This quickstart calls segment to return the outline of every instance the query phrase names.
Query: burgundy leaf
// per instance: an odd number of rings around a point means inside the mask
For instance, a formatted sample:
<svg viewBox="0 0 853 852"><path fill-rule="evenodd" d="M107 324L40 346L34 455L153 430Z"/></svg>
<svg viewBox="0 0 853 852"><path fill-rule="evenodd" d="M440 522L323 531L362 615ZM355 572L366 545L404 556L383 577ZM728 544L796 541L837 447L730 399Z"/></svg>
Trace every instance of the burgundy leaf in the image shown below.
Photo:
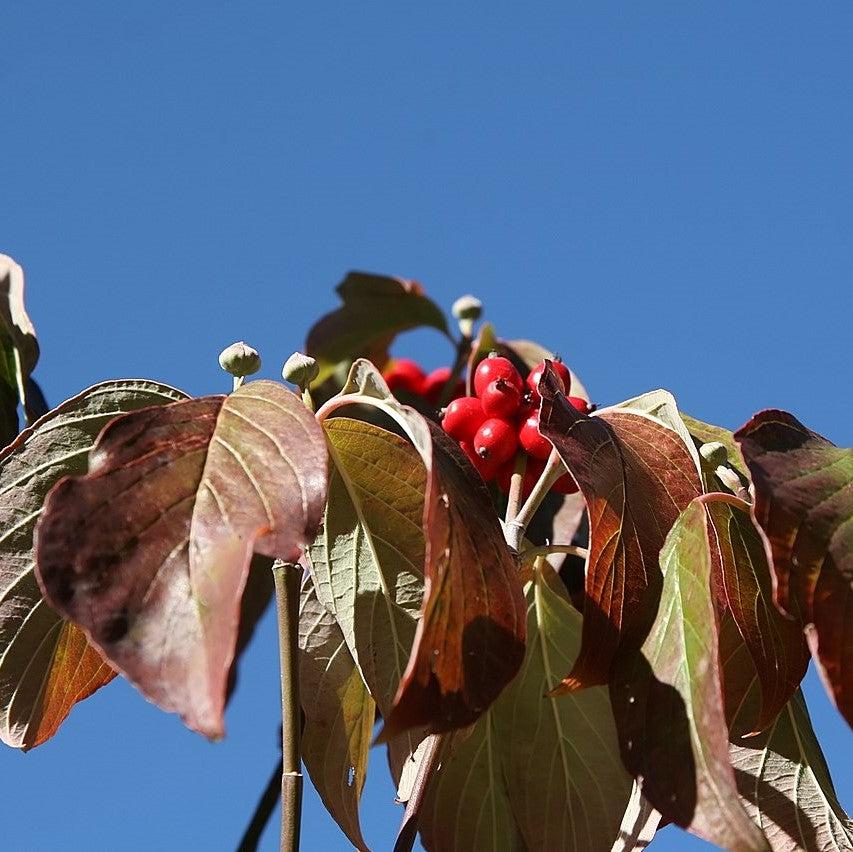
<svg viewBox="0 0 853 852"><path fill-rule="evenodd" d="M82 627L93 644L150 699L164 709L179 712L188 726L213 738L223 735L222 714L229 670L235 653L241 598L253 552L293 562L317 528L325 501L326 453L322 430L297 396L271 381L247 383L228 397L207 397L134 412L115 419L102 432L92 452L87 476L63 480L49 493L36 533L37 573L45 595L56 609Z"/></svg>
<svg viewBox="0 0 853 852"><path fill-rule="evenodd" d="M751 472L755 489L754 518L764 534L768 556L774 571L777 604L786 612L801 618L814 628L806 633L822 674L840 712L853 726L853 620L848 616L853 602L853 449L841 449L808 429L787 411L769 410L758 413L735 434Z"/></svg>
<svg viewBox="0 0 853 852"><path fill-rule="evenodd" d="M567 403L550 368L539 385L542 398L540 426L576 479L586 502L590 523L590 553L588 561L581 651L571 672L557 689L562 692L608 682L613 662L622 648L639 648L650 628L657 610L661 579L658 557L669 530L689 502L703 492L697 466L681 435L658 420L629 410L610 409L592 417L582 415Z"/></svg>

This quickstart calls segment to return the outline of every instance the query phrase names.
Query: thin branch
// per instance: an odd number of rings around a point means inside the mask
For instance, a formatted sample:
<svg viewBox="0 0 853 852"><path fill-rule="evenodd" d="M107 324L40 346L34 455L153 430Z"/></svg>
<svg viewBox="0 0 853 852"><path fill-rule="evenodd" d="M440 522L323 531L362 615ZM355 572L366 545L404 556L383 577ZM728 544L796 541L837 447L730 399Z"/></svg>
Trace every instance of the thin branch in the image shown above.
<svg viewBox="0 0 853 852"><path fill-rule="evenodd" d="M295 852L299 849L303 777L301 772L299 683L298 678L298 627L301 569L299 565L277 561L273 564L278 620L281 680L282 736L281 800L282 806L280 852Z"/></svg>
<svg viewBox="0 0 853 852"><path fill-rule="evenodd" d="M449 739L449 734L436 734L429 735L405 811L393 852L411 852L418 832L418 821L429 782L439 767L444 748Z"/></svg>
<svg viewBox="0 0 853 852"><path fill-rule="evenodd" d="M279 801L281 788L282 761L279 759L259 799L251 819L240 841L237 852L256 852L263 832Z"/></svg>
<svg viewBox="0 0 853 852"><path fill-rule="evenodd" d="M516 551L519 551L524 534L537 509L554 484L566 470L565 466L557 452L553 450L542 473L524 504L514 519L507 523L505 529L505 537L508 545Z"/></svg>
<svg viewBox="0 0 853 852"><path fill-rule="evenodd" d="M514 520L518 514L521 504L523 485L526 469L527 456L525 452L520 452L516 455L514 469L510 481L505 518L506 524Z"/></svg>
<svg viewBox="0 0 853 852"><path fill-rule="evenodd" d="M456 356L452 368L450 377L443 388L437 406L439 410L445 407L449 401L455 385L467 363L468 358L471 349L472 339L470 335L463 335L456 344Z"/></svg>

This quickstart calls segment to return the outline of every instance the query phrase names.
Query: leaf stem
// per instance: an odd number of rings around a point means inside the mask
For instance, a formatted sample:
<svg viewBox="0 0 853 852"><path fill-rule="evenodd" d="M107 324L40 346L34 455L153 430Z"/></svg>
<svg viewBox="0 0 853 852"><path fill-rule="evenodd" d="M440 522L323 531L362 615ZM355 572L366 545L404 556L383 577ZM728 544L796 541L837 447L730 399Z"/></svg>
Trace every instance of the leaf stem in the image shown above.
<svg viewBox="0 0 853 852"><path fill-rule="evenodd" d="M406 807L404 815L393 852L411 852L417 835L419 817L429 782L434 775L440 764L445 745L449 740L449 734L433 734L428 737L424 751Z"/></svg>
<svg viewBox="0 0 853 852"><path fill-rule="evenodd" d="M544 469L523 506L512 520L505 525L505 537L508 545L518 553L526 529L539 506L559 477L565 472L566 468L556 450L552 450Z"/></svg>
<svg viewBox="0 0 853 852"><path fill-rule="evenodd" d="M281 827L280 852L295 852L299 849L303 777L301 770L300 731L301 714L298 679L298 627L301 569L299 565L276 560L272 567L274 579L278 619L280 660L282 720Z"/></svg>
<svg viewBox="0 0 853 852"><path fill-rule="evenodd" d="M589 558L589 549L580 546L570 545L561 545L547 545L531 547L521 552L519 557L522 564L528 563L541 556L560 553L572 555L585 559Z"/></svg>

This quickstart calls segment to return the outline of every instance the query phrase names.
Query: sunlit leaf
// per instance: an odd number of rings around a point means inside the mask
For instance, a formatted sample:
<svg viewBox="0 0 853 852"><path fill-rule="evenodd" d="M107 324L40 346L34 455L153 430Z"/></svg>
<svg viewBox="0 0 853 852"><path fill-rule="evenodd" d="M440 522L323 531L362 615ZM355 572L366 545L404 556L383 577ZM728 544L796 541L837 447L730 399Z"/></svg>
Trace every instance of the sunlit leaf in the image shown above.
<svg viewBox="0 0 853 852"><path fill-rule="evenodd" d="M694 500L681 515L668 536L660 556L663 578L658 619L640 651L619 660L610 689L625 765L634 776L642 779L644 795L665 817L709 841L731 850L758 850L768 848L765 840L747 815L738 794L734 772L729 761L728 733L723 703L709 540L708 516L702 500Z"/></svg>
<svg viewBox="0 0 853 852"><path fill-rule="evenodd" d="M703 501L708 517L708 542L715 585L723 607L728 609L759 673L763 700L751 732L762 730L773 722L795 692L806 672L809 656L799 622L783 616L773 604L771 576L762 541L749 515L749 506L735 499L711 495Z"/></svg>
<svg viewBox="0 0 853 852"><path fill-rule="evenodd" d="M64 403L22 433L12 444L0 453L0 737L7 744L25 749L37 746L53 735L74 704L113 678L116 673L88 643L81 630L60 616L44 601L34 573L33 532L46 494L61 477L86 473L89 452L100 430L116 415L148 406L170 403L187 398L182 392L153 382L127 380L99 384Z"/></svg>
<svg viewBox="0 0 853 852"><path fill-rule="evenodd" d="M253 552L294 562L317 529L326 498L326 449L322 430L297 396L274 382L258 381L243 386L229 396L189 400L120 416L104 428L91 454L88 475L62 480L49 494L36 533L37 573L51 605L83 628L92 643L151 700L164 709L180 713L188 726L213 738L223 735L222 715L228 674L235 652L241 598Z"/></svg>
<svg viewBox="0 0 853 852"><path fill-rule="evenodd" d="M527 587L528 646L522 670L460 746L454 748L443 762L430 790L420 822L426 848L445 850L495 849L564 850L570 852L609 850L619 834L620 825L633 786L621 763L608 692L601 686L562 697L545 697L546 689L573 661L580 644L581 617L567 599L553 570L546 565Z"/></svg>
<svg viewBox="0 0 853 852"><path fill-rule="evenodd" d="M840 449L810 430L785 411L770 410L759 413L735 433L753 478L755 491L754 518L765 536L776 582L776 602L787 612L799 616L814 629L807 634L815 656L836 705L849 724L853 725L853 618L849 617L853 601L853 449Z"/></svg>
<svg viewBox="0 0 853 852"><path fill-rule="evenodd" d="M317 599L313 582L309 579L303 586L300 609L299 635L300 659L300 697L305 718L301 742L302 756L313 783L327 809L355 847L361 850L367 849L360 827L358 809L365 778L376 707L350 654L340 628L332 615Z"/></svg>
<svg viewBox="0 0 853 852"><path fill-rule="evenodd" d="M768 729L757 736L743 736L750 729L761 704L761 688L752 660L731 618L725 616L721 625L721 659L723 667L727 711L732 733L730 753L738 788L746 811L765 834L774 852L853 850L853 825L837 799L825 759L813 731L802 693L798 690Z"/></svg>
<svg viewBox="0 0 853 852"><path fill-rule="evenodd" d="M329 401L317 415L323 420L342 407L365 404L387 415L405 432L421 456L426 472L426 490L422 528L426 531L425 592L414 645L390 715L386 718L383 739L407 729L425 726L437 732L474 723L516 673L523 657L525 624L523 596L515 562L505 542L487 490L457 446L439 429L412 409L398 404L371 363L361 360L354 363L349 380L339 396Z"/></svg>
<svg viewBox="0 0 853 852"><path fill-rule="evenodd" d="M612 665L620 649L635 649L642 644L655 618L661 585L658 557L666 536L682 510L702 491L695 450L676 428L678 417L673 398L662 390L631 401L630 407L608 409L590 418L579 413L561 395L553 372L548 371L540 387L543 399L540 417L540 431L550 440L577 481L586 502L590 523L590 552L587 568L581 652L570 674L562 681L561 691L608 683Z"/></svg>
<svg viewBox="0 0 853 852"><path fill-rule="evenodd" d="M397 333L423 326L432 327L448 335L448 330L444 314L426 295L420 284L415 281L360 272L350 272L337 287L337 292L343 302L342 306L321 318L309 332L305 350L318 361L320 368L317 384L323 382L341 362L349 363L359 356L368 356L381 361L383 353Z"/></svg>
<svg viewBox="0 0 853 852"><path fill-rule="evenodd" d="M10 442L18 432L17 405L19 401L23 405L30 424L36 419L35 408L28 405L28 379L39 357L39 350L34 327L26 311L24 303L24 274L22 268L10 257L0 254L0 441L4 445Z"/></svg>

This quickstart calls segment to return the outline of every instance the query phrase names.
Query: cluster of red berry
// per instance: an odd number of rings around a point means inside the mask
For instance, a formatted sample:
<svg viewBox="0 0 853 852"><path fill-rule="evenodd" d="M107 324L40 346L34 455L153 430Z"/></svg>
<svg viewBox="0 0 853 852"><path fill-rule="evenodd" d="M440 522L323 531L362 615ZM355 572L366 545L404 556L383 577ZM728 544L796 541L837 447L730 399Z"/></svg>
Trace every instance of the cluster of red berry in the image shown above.
<svg viewBox="0 0 853 852"><path fill-rule="evenodd" d="M477 365L473 382L475 396L457 398L450 402L443 415L442 425L447 434L455 439L485 481L495 480L503 491L508 491L517 452L522 449L527 456L521 494L528 495L541 475L552 449L550 442L539 433L539 401L538 383L545 368L544 361L533 369L525 382L516 368L507 358L492 354ZM563 363L555 360L551 362L570 404L583 413L589 413L590 408L585 399L567 395L571 389L571 373ZM561 494L575 493L577 486L571 475L566 472L552 487Z"/></svg>
<svg viewBox="0 0 853 852"><path fill-rule="evenodd" d="M394 360L384 372L384 378L390 390L396 395L400 390L415 397L421 397L433 406L438 405L445 387L452 375L451 367L440 367L427 374L422 369L417 363L409 359L402 358ZM460 379L456 384L449 398L455 399L464 395L464 382Z"/></svg>

